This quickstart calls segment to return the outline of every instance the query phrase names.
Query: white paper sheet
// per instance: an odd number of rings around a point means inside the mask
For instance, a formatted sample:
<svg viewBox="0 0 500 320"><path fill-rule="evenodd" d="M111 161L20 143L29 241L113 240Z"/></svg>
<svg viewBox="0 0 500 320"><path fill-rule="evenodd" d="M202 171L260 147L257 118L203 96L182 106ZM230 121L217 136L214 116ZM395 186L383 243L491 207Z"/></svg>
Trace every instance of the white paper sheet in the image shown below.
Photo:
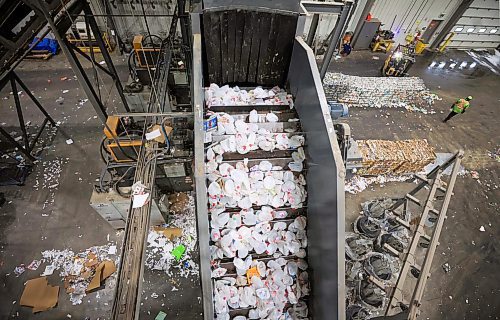
<svg viewBox="0 0 500 320"><path fill-rule="evenodd" d="M145 205L148 200L149 196L149 193L144 193L146 194L134 195L133 198L133 208L140 208Z"/></svg>
<svg viewBox="0 0 500 320"><path fill-rule="evenodd" d="M152 140L156 138L161 136L161 133L159 129L155 129L157 130L154 130L150 132L146 133L146 139L148 140Z"/></svg>

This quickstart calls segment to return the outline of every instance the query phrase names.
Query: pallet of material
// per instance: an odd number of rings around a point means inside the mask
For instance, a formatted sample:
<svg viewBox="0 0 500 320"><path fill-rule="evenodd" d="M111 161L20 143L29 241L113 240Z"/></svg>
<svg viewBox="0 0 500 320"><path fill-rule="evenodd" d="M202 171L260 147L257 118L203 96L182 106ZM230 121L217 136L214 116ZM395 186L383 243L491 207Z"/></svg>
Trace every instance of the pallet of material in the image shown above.
<svg viewBox="0 0 500 320"><path fill-rule="evenodd" d="M413 139L411 140L394 141L382 140L361 140L357 141L359 149L363 158L362 162L363 168L358 171L358 174L363 175L396 174L396 175L416 173L422 171L426 165L435 161L436 157L433 147L429 145L427 141L422 139Z"/></svg>
<svg viewBox="0 0 500 320"><path fill-rule="evenodd" d="M26 59L34 59L47 60L53 55L50 51L44 50L32 50L26 57Z"/></svg>

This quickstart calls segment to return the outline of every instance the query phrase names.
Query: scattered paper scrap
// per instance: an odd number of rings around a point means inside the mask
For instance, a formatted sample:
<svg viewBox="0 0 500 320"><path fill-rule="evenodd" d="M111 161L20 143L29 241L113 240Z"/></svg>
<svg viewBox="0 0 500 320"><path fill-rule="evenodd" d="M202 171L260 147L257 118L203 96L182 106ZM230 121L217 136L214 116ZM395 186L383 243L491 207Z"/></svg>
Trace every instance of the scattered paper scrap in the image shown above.
<svg viewBox="0 0 500 320"><path fill-rule="evenodd" d="M146 139L148 140L152 140L156 138L161 136L161 133L159 129L155 129L157 130L154 130L150 132L146 133Z"/></svg>
<svg viewBox="0 0 500 320"><path fill-rule="evenodd" d="M25 272L25 266L26 265L22 264L20 265L16 267L15 266L14 272L16 276L17 277L18 277Z"/></svg>
<svg viewBox="0 0 500 320"><path fill-rule="evenodd" d="M66 144L70 145L73 144L73 140L71 139L67 139L66 142Z"/></svg>
<svg viewBox="0 0 500 320"><path fill-rule="evenodd" d="M165 320L167 315L165 312L161 311L160 310L155 318L155 320Z"/></svg>
<svg viewBox="0 0 500 320"><path fill-rule="evenodd" d="M41 277L33 279L27 281L26 285L20 300L20 305L34 308L33 309L33 313L44 311L48 310L56 306L58 299L59 290L59 286L53 286L49 285L46 277Z"/></svg>
<svg viewBox="0 0 500 320"><path fill-rule="evenodd" d="M44 271L41 275L41 276L45 276L52 275L55 270L55 267L53 265L50 265L46 266L46 267Z"/></svg>
<svg viewBox="0 0 500 320"><path fill-rule="evenodd" d="M149 197L149 193L144 193L146 194L142 194L134 195L133 198L133 204L132 208L134 209L143 207L147 202Z"/></svg>
<svg viewBox="0 0 500 320"><path fill-rule="evenodd" d="M69 90L63 90L62 93L65 94L69 92Z"/></svg>
<svg viewBox="0 0 500 320"><path fill-rule="evenodd" d="M41 261L39 260L34 260L26 267L30 270L34 270L33 271L37 270L41 263Z"/></svg>
<svg viewBox="0 0 500 320"><path fill-rule="evenodd" d="M478 229L480 230L478 231L485 232L485 230L484 226L482 226Z"/></svg>

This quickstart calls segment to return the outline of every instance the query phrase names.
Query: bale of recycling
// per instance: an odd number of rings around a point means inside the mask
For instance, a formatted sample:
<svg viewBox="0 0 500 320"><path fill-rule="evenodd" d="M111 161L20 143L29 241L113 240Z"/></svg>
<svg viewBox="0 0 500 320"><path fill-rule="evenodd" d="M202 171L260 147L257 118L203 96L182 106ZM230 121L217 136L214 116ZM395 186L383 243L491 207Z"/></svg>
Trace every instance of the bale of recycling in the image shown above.
<svg viewBox="0 0 500 320"><path fill-rule="evenodd" d="M361 140L357 141L359 149L362 155L362 162L363 168L358 171L358 174L364 175L396 174L394 175L409 174L419 172L423 170L425 166L435 161L436 157L433 147L429 145L427 141L422 139L413 139L409 140L396 141L380 140Z"/></svg>

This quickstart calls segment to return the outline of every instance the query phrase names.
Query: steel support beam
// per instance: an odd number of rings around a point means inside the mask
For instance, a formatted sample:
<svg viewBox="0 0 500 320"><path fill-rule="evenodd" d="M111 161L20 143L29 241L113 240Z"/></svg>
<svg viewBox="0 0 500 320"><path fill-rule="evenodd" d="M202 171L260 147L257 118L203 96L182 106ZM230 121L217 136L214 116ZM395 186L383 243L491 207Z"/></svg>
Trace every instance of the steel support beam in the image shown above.
<svg viewBox="0 0 500 320"><path fill-rule="evenodd" d="M309 30L306 42L308 45L308 46L312 47L312 46L315 36L319 22L319 14L314 14L312 18L311 24Z"/></svg>
<svg viewBox="0 0 500 320"><path fill-rule="evenodd" d="M353 48L354 48L364 22L365 21L367 16L371 10L375 2L375 0L366 0L366 2L360 17L359 18L356 24L355 30L354 30L351 43Z"/></svg>
<svg viewBox="0 0 500 320"><path fill-rule="evenodd" d="M103 123L106 123L107 119L107 114L105 108L102 104L90 82L81 64L78 60L75 54L71 49L68 42L65 37L66 36L60 34L53 20L44 4L44 2L40 2L38 7L44 15L48 23L60 45L61 49L64 53L74 72L80 84L84 90L87 96L98 116Z"/></svg>
<svg viewBox="0 0 500 320"><path fill-rule="evenodd" d="M22 110L21 105L19 98L16 84L15 79L11 76L10 75L10 80L12 92L14 97L15 104L19 122L23 137L24 146L29 152L29 142L25 124Z"/></svg>
<svg viewBox="0 0 500 320"><path fill-rule="evenodd" d="M0 134L4 136L8 141L11 145L19 149L19 151L25 155L29 160L34 161L36 160L27 149L26 149L16 141L15 140L12 136L2 128L0 126Z"/></svg>
<svg viewBox="0 0 500 320"><path fill-rule="evenodd" d="M301 1L300 3L307 15L308 14L339 14L342 12L344 4L343 2L330 2L308 1ZM345 4L350 3L352 6L352 1L348 0Z"/></svg>
<svg viewBox="0 0 500 320"><path fill-rule="evenodd" d="M347 21L352 4L352 1L347 1L343 7L334 29L333 35L328 47L328 48L323 60L320 71L320 76L323 81L334 53L337 47L340 40L342 31Z"/></svg>
<svg viewBox="0 0 500 320"><path fill-rule="evenodd" d="M118 74L113 62L102 37L102 35L95 19L92 15L92 12L90 7L85 0L83 10L87 16L87 20L89 24L100 50L108 69L113 75L112 77L119 95L123 104L123 106L126 112L130 112L127 101L123 92L123 88L118 76Z"/></svg>
<svg viewBox="0 0 500 320"><path fill-rule="evenodd" d="M11 72L11 76L21 87L31 99L33 102L44 115L53 126L56 126L56 122L53 119L47 112L36 98L31 92L21 79L19 78L15 72Z"/></svg>
<svg viewBox="0 0 500 320"><path fill-rule="evenodd" d="M462 0L462 1L441 30L429 47L432 50L438 48L440 44L445 38L465 12L474 1L475 0Z"/></svg>

